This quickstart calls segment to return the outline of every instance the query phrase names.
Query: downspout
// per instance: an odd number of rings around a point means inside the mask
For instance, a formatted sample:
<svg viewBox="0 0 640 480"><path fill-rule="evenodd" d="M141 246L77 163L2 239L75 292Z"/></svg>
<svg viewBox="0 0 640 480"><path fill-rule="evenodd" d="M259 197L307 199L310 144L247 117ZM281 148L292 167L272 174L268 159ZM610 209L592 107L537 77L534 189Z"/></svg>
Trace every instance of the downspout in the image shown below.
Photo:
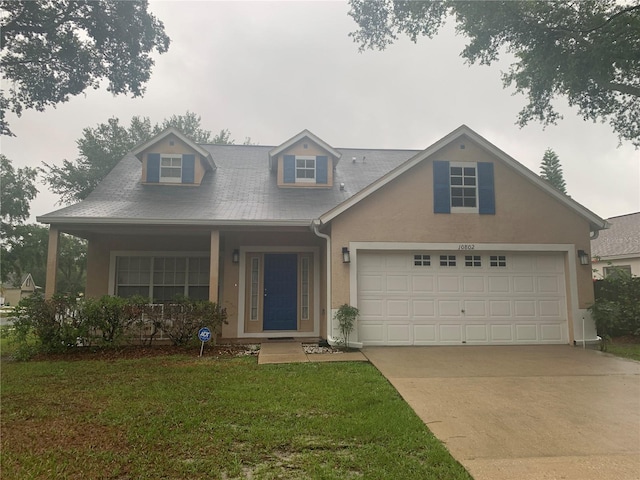
<svg viewBox="0 0 640 480"><path fill-rule="evenodd" d="M338 340L332 337L333 327L333 318L331 304L331 239L329 235L324 234L319 231L320 220L314 219L311 224L311 227L315 235L326 240L326 291L327 303L326 307L327 323L327 341L331 346L338 344Z"/></svg>

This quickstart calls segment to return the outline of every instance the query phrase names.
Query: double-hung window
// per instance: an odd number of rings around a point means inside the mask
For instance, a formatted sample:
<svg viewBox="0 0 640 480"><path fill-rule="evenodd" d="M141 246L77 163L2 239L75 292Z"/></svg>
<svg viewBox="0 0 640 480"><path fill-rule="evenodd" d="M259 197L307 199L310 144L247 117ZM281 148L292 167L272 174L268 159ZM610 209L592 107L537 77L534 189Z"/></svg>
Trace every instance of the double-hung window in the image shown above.
<svg viewBox="0 0 640 480"><path fill-rule="evenodd" d="M434 213L444 214L453 213L477 213L482 215L495 214L494 167L493 163L487 162L463 162L433 161Z"/></svg>
<svg viewBox="0 0 640 480"><path fill-rule="evenodd" d="M296 183L315 183L316 179L316 156L296 156Z"/></svg>
<svg viewBox="0 0 640 480"><path fill-rule="evenodd" d="M451 204L452 209L463 208L475 209L477 212L477 173L475 165L463 164L450 164Z"/></svg>
<svg viewBox="0 0 640 480"><path fill-rule="evenodd" d="M160 182L169 183L180 183L182 179L182 155L168 155L162 154L160 161Z"/></svg>

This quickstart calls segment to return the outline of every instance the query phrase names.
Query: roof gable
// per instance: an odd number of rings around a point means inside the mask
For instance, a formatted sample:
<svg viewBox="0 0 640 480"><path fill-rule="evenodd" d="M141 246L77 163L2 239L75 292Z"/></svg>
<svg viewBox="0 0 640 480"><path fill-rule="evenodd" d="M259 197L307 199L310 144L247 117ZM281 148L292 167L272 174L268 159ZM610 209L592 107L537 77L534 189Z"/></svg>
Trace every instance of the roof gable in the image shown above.
<svg viewBox="0 0 640 480"><path fill-rule="evenodd" d="M607 222L574 200L560 192L523 165L465 125L463 125L406 161L331 210L320 216L319 221L324 224L329 222L334 218L409 170L419 163L424 161L449 144L463 137L467 137L507 166L516 172L579 215L589 222L591 231L596 231L607 228Z"/></svg>
<svg viewBox="0 0 640 480"><path fill-rule="evenodd" d="M162 140L171 135L175 136L181 141L204 158L208 164L213 169L217 168L213 158L209 152L193 141L174 127L168 127L164 131L145 142L135 147L131 153L140 159L140 156L143 152Z"/></svg>
<svg viewBox="0 0 640 480"><path fill-rule="evenodd" d="M273 148L269 153L269 169L273 170L274 166L274 162L278 155L305 138L314 143L324 150L331 154L336 160L334 166L336 166L342 154L336 150L331 146L308 130L306 129L278 146Z"/></svg>

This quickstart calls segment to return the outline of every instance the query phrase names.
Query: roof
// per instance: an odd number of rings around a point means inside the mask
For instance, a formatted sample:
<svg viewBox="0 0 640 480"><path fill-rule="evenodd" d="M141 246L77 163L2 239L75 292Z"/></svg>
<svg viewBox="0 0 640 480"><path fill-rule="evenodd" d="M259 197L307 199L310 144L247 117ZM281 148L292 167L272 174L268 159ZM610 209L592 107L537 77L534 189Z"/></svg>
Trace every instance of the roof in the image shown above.
<svg viewBox="0 0 640 480"><path fill-rule="evenodd" d="M197 145L214 160L218 168L207 172L200 186L154 185L141 183L140 162L134 154L147 148L160 137L142 145L123 158L89 196L84 201L38 217L39 222L47 223L108 225L112 224L131 225L276 225L309 226L314 219L326 223L459 137L465 135L589 222L592 232L607 227L605 221L552 186L469 128L463 125L425 150L403 150L332 148L317 138L317 142L338 157L352 158L344 161L335 169L333 187L312 189L298 188L278 188L275 171L270 170L268 163L272 155L305 137L316 142L316 137L306 130L279 146L229 145ZM161 135L173 133L170 128Z"/></svg>
<svg viewBox="0 0 640 480"><path fill-rule="evenodd" d="M199 145L214 157L218 168L207 172L200 186L144 185L141 181L140 161L132 154L125 156L90 195L84 201L38 217L38 221L45 223L96 224L203 225L309 225L312 220L344 201L374 181L416 154L416 150L337 149L337 153L349 158L356 157L356 162L343 162L335 172L333 188L319 189L278 188L275 173L268 169L269 152L275 147L244 145ZM344 190L339 189L344 182Z"/></svg>
<svg viewBox="0 0 640 480"><path fill-rule="evenodd" d="M592 256L602 258L622 256L640 256L640 212L609 218L607 221L610 225L609 229L600 232L598 237L591 241Z"/></svg>

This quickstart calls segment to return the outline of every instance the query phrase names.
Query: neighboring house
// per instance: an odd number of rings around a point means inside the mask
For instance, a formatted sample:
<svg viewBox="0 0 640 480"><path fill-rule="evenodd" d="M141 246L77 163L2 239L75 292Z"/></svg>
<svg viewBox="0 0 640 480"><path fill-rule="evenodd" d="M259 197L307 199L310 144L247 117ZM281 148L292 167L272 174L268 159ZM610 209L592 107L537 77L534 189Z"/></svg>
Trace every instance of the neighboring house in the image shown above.
<svg viewBox="0 0 640 480"><path fill-rule="evenodd" d="M586 309L594 300L590 266L579 264L578 251L588 260L590 234L606 227L605 221L553 187L466 126L461 126L423 151L335 148L305 129L279 146L197 145L172 127L125 156L86 200L37 218L50 226L47 296L54 292L58 235L62 232L88 239L87 296L140 294L161 302L179 294L216 301L227 309L229 324L222 327L222 339L258 340L269 338L327 339L334 343L338 330L332 317L339 306L348 303L361 309L356 329L349 338L357 345L564 344L597 338Z"/></svg>
<svg viewBox="0 0 640 480"><path fill-rule="evenodd" d="M622 269L636 276L640 276L640 212L610 218L606 220L610 225L609 229L600 232L598 236L591 241L591 251L593 258L593 277L597 279L605 278L617 269Z"/></svg>
<svg viewBox="0 0 640 480"><path fill-rule="evenodd" d="M2 284L0 288L0 306L15 306L24 298L26 298L33 294L39 287L36 286L30 273L22 276L20 283L20 286L15 286L15 283L9 282Z"/></svg>

